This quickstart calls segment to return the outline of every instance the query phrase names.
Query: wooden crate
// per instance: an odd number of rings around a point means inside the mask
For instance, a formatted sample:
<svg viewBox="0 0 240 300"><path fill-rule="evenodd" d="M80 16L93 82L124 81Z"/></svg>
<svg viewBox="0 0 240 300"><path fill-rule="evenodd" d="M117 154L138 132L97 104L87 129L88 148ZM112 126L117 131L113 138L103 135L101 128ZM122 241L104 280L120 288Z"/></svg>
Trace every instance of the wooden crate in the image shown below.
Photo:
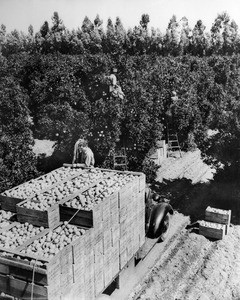
<svg viewBox="0 0 240 300"><path fill-rule="evenodd" d="M146 176L143 172L140 176L139 180L140 192L143 191L144 191L145 194L146 182Z"/></svg>
<svg viewBox="0 0 240 300"><path fill-rule="evenodd" d="M120 269L119 262L119 255L120 257L119 248L119 244L118 242L114 244L113 243L112 249L111 262L112 270L112 274L114 278L118 273Z"/></svg>
<svg viewBox="0 0 240 300"><path fill-rule="evenodd" d="M128 227L128 220L124 220L122 223L121 222L119 227L120 229L120 238L122 238L126 236L127 235Z"/></svg>
<svg viewBox="0 0 240 300"><path fill-rule="evenodd" d="M84 210L79 210L75 208L68 207L63 205L61 205L59 206L60 216L60 221L67 221L71 219L70 224L87 227L92 227L93 225L93 212L92 210L88 211Z"/></svg>
<svg viewBox="0 0 240 300"><path fill-rule="evenodd" d="M92 300L90 299L95 299L95 292L94 273L94 251L92 250L91 252L86 255L85 256L85 272L84 276L85 288L85 295L86 299Z"/></svg>
<svg viewBox="0 0 240 300"><path fill-rule="evenodd" d="M127 249L123 250L121 253L120 251L119 262L120 270L122 270L124 268L128 261L128 256Z"/></svg>
<svg viewBox="0 0 240 300"><path fill-rule="evenodd" d="M68 288L68 286L73 284L74 283L73 262L73 257L72 244L70 244L62 249L60 252L60 264L61 272L60 279L62 291L63 291Z"/></svg>
<svg viewBox="0 0 240 300"><path fill-rule="evenodd" d="M78 283L74 283L66 292L65 294L62 294L60 299L63 300L89 300L85 298L84 286Z"/></svg>
<svg viewBox="0 0 240 300"><path fill-rule="evenodd" d="M119 208L119 223L121 224L127 220L128 216L129 207L128 206L126 201L126 204L121 206L121 208Z"/></svg>
<svg viewBox="0 0 240 300"><path fill-rule="evenodd" d="M133 237L133 242L132 240L133 246L133 252L134 254L137 253L138 249L139 251L140 246L140 242L139 233L138 234L135 230Z"/></svg>
<svg viewBox="0 0 240 300"><path fill-rule="evenodd" d="M113 194L109 196L110 206L110 211L112 215L114 215L118 213L119 206L117 205L119 205L118 192L117 192L113 193Z"/></svg>
<svg viewBox="0 0 240 300"><path fill-rule="evenodd" d="M99 256L95 262L94 269L95 270L94 273L95 291L96 295L100 294L104 289L104 264L103 255Z"/></svg>
<svg viewBox="0 0 240 300"><path fill-rule="evenodd" d="M119 223L117 226L113 227L111 227L111 238L112 246L117 243L119 243L120 235L120 228Z"/></svg>
<svg viewBox="0 0 240 300"><path fill-rule="evenodd" d="M119 239L119 252L121 253L125 250L127 249L127 235L125 235Z"/></svg>
<svg viewBox="0 0 240 300"><path fill-rule="evenodd" d="M24 200L22 199L13 197L5 196L1 194L0 195L0 204L2 209L5 210L10 211L16 213L16 205L22 201Z"/></svg>
<svg viewBox="0 0 240 300"><path fill-rule="evenodd" d="M138 207L140 211L143 210L145 210L145 190L141 190L143 191L139 192L138 197Z"/></svg>
<svg viewBox="0 0 240 300"><path fill-rule="evenodd" d="M85 255L85 238L89 235L85 233L85 234L79 237L79 238L72 242L72 252L73 264L78 265L78 264L80 265L84 263Z"/></svg>
<svg viewBox="0 0 240 300"><path fill-rule="evenodd" d="M82 263L79 262L77 263L72 264L73 272L73 279L74 283L78 283L77 282L82 285L83 288L84 284L84 277L85 271L84 262Z"/></svg>
<svg viewBox="0 0 240 300"><path fill-rule="evenodd" d="M16 250L11 252L23 259L4 257L0 257L0 261L1 271L0 277L8 278L5 282L5 286L0 288L4 292L9 294L15 297L23 299L27 299L31 298L32 288L33 284L33 299L59 299L60 297L61 286L60 277L60 261L59 257L56 257L50 261L43 259L38 259L33 256L26 256ZM44 265L40 267L36 267L33 263L30 262L31 259L45 262Z"/></svg>
<svg viewBox="0 0 240 300"><path fill-rule="evenodd" d="M85 280L85 291L84 289L85 299L88 300L95 300L95 285L94 278L94 277L87 280Z"/></svg>
<svg viewBox="0 0 240 300"><path fill-rule="evenodd" d="M17 210L16 205L24 200L26 200L26 198L20 198L3 195L5 194L3 193L1 194L0 195L0 204L2 209L7 210L13 212L17 212ZM41 190L32 190L32 194L27 197L28 199L33 197L36 193L42 193L49 190L49 189L57 186L60 182L56 182L52 184L50 184L45 188ZM28 184L34 181L39 181L44 180L44 178L48 176L51 172L37 178L21 184L7 191L5 192L7 192L19 189L20 188L26 184ZM60 181L62 182L61 183L72 179L78 176L83 172L80 169L79 173L72 176L67 176ZM62 168L58 168L57 170L66 168L64 167L60 167ZM53 172L57 171L55 170L56 171L51 171Z"/></svg>
<svg viewBox="0 0 240 300"><path fill-rule="evenodd" d="M104 263L103 267L104 273L104 286L107 287L112 280L112 267L111 263L112 251L111 247L105 251L103 259L103 263Z"/></svg>
<svg viewBox="0 0 240 300"><path fill-rule="evenodd" d="M23 244L16 247L15 250L20 251L25 247L31 243L36 239L41 237L47 233L48 231L48 229L44 229L39 233L34 236L27 239L23 241ZM14 222L5 227L0 229L0 234L7 232L5 231L10 231L15 227L21 223L18 222ZM12 251L12 249L10 247L9 249L5 247L0 247L0 251Z"/></svg>
<svg viewBox="0 0 240 300"><path fill-rule="evenodd" d="M56 287L53 291L50 287L46 286L42 286L35 284L30 283L32 282L26 282L16 278L9 276L1 275L0 273L0 290L5 293L12 295L17 298L22 299L31 299L31 298L33 294L33 299L45 299L58 300L60 299L60 295Z"/></svg>
<svg viewBox="0 0 240 300"><path fill-rule="evenodd" d="M78 191L66 197L47 209L43 211L32 209L26 208L22 205L28 201L34 201L30 199L28 199L23 201L17 204L17 217L19 222L28 222L34 225L47 227L51 228L58 224L60 220L60 206L69 200L72 199L88 189L92 186L96 184L94 183L95 184L90 184L89 186ZM66 208L65 214L66 213L65 219L66 218L67 218L69 213L71 213L71 211ZM84 224L80 225L83 226L87 226ZM71 210L75 212L77 210ZM90 217L87 216L88 220ZM63 216L64 214L64 209L63 211ZM74 178L77 177L76 175ZM81 212L78 213L81 214Z"/></svg>
<svg viewBox="0 0 240 300"><path fill-rule="evenodd" d="M66 297L81 295L82 299L90 300L95 298L99 291L101 292L117 275L120 269L124 267L133 254L137 247L136 244L140 244L140 233L135 235L139 238L134 238L132 222L140 216L140 212L144 206L143 189L143 177L142 173L136 174L136 178L133 181L128 183L118 192L114 193L95 206L91 211L79 210L64 206L64 202L75 197L75 194L58 202L60 206L58 220L67 221L72 218L70 224L73 224L90 228L85 235L75 241L71 246L64 249L58 256L58 262L61 261L60 266L55 260L55 266L52 259L47 260L36 276L37 284L45 288L41 293L49 299L49 295L60 295L60 299L71 299ZM26 282L30 282L32 267L29 263L28 277L22 277L17 279ZM0 270L11 273L8 266L0 264ZM80 192L82 192L97 183L95 183ZM48 216L44 215L42 219L46 220ZM121 215L121 220L123 224L118 223ZM135 210L139 206L138 215ZM22 271L15 271L16 275ZM121 239L120 236L120 224L121 225ZM59 289L53 289L53 285ZM54 266L50 269L51 264ZM78 286L75 284L80 283Z"/></svg>
<svg viewBox="0 0 240 300"><path fill-rule="evenodd" d="M137 179L136 179L138 182L138 187L139 185L138 192L139 192L144 190L145 192L146 182L146 175L144 173L140 172L128 172L130 173L135 176L136 176Z"/></svg>
<svg viewBox="0 0 240 300"><path fill-rule="evenodd" d="M204 221L200 221L199 224L199 234L200 234L206 237L214 239L223 239L225 235L226 229L226 225L217 223L210 222Z"/></svg>
<svg viewBox="0 0 240 300"><path fill-rule="evenodd" d="M15 278L22 280L26 282L31 282L33 277L33 265L26 261L7 257L3 256L0 256L0 274L8 276L12 276ZM34 278L35 278L34 282L40 285L44 286L48 284L47 272L46 269L36 266L34 268Z"/></svg>
<svg viewBox="0 0 240 300"><path fill-rule="evenodd" d="M110 219L110 228L114 228L118 226L119 226L119 213L117 210L117 213L113 214L111 212Z"/></svg>
<svg viewBox="0 0 240 300"><path fill-rule="evenodd" d="M51 259L38 258L33 255L24 255L19 250L11 251L15 256L23 257L22 259L8 258L0 258L0 273L9 276L13 276L14 278L22 281L20 287L22 288L25 281L25 286L32 280L33 268L35 273L35 284L43 286L45 288L41 289L41 294L44 299L51 299L52 295L58 295L59 300L61 295L65 295L70 288L76 281L80 281L83 277L85 282L82 282L82 288L84 288L86 282L85 279L89 280L94 277L94 251L85 251L85 249L93 249L93 229L87 229L85 234L76 239L69 245L65 247L60 251ZM31 259L35 260L37 259L44 262L44 266L34 268L30 261ZM28 259L27 264L24 260L24 257ZM89 243L90 238L92 238L92 243ZM14 296L20 296L17 292ZM36 298L38 298L38 294L36 294ZM24 249L27 247L26 244Z"/></svg>
<svg viewBox="0 0 240 300"><path fill-rule="evenodd" d="M85 255L90 255L88 254L94 251L95 237L94 229L92 228L88 228L90 229L86 230L85 234L85 238L84 241L85 239L84 249Z"/></svg>
<svg viewBox="0 0 240 300"><path fill-rule="evenodd" d="M110 229L111 223L111 219L110 206L105 206L105 208L103 204L103 218L102 222L103 228L103 232L104 232ZM106 199L104 199L103 203L105 203L105 200L108 200ZM109 201L107 201L108 203L109 205ZM96 225L97 227L97 224Z"/></svg>
<svg viewBox="0 0 240 300"><path fill-rule="evenodd" d="M231 210L225 210L213 208L209 206L208 206L205 211L205 221L213 222L216 223L225 224L226 226L226 234L228 234L230 225L231 215Z"/></svg>
<svg viewBox="0 0 240 300"><path fill-rule="evenodd" d="M123 187L121 189L119 192L119 198L118 196L119 202L119 206L120 210L123 206L126 206L132 197L132 187L131 182L127 184Z"/></svg>
<svg viewBox="0 0 240 300"><path fill-rule="evenodd" d="M68 200L73 199L76 195L72 196L62 200L59 202L60 208L60 220L63 221L71 219L70 224L87 227L98 227L100 222L102 222L103 218L103 211L108 211L110 215L110 199L105 198L103 202L100 202L93 206L93 209L89 210L88 210L73 208L66 206L65 204ZM81 191L78 195L81 194L83 193L90 188L96 185L96 183L94 183L89 186Z"/></svg>
<svg viewBox="0 0 240 300"><path fill-rule="evenodd" d="M103 251L104 255L108 249L111 248L112 244L111 235L111 230L109 227L109 229L103 232L103 247L104 253Z"/></svg>
<svg viewBox="0 0 240 300"><path fill-rule="evenodd" d="M37 210L25 208L26 207L22 207L22 204L29 200L23 200L25 201L19 203L17 206L17 217L18 221L24 223L24 222L28 222L31 224L38 226L42 226L46 227L51 228L55 227L59 222L60 220L59 205L57 204L51 207L44 211Z"/></svg>

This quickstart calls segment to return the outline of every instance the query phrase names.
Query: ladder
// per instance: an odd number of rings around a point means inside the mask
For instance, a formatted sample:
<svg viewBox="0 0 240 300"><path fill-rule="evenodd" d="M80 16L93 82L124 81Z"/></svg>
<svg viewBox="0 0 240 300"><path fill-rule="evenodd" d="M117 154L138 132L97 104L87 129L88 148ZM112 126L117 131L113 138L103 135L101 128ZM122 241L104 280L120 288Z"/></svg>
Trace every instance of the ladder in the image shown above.
<svg viewBox="0 0 240 300"><path fill-rule="evenodd" d="M168 132L167 134L168 144L167 157L169 157L173 151L179 151L180 157L182 158L181 148L179 142L177 133L170 133Z"/></svg>
<svg viewBox="0 0 240 300"><path fill-rule="evenodd" d="M123 146L120 150L114 151L113 156L113 168L116 169L121 168L119 169L127 170L127 158L126 151L124 147Z"/></svg>

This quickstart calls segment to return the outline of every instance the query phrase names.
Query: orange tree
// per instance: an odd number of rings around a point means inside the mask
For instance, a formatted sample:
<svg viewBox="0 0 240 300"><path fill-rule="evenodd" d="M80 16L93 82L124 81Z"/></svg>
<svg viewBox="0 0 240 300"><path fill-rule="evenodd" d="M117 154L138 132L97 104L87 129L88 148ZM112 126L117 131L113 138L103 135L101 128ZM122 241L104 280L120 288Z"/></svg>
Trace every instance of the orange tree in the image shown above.
<svg viewBox="0 0 240 300"><path fill-rule="evenodd" d="M157 55L138 55L132 56L125 54L111 56L103 54L63 55L55 53L47 55L21 55L8 57L8 63L12 76L18 79L25 96L29 96L27 104L34 121L34 137L55 140L57 145L54 157L54 167L65 161L71 162L73 146L79 136L87 137L96 156L98 165L102 164L110 149L116 146L125 146L128 152L130 168L140 170L145 155L151 146L155 138L166 134L166 113L171 107L174 118L173 129L177 131L183 148L188 148L188 133L195 137L195 142L205 153L207 148L214 157L214 151L223 160L231 152L226 151L230 142L237 148L238 134L238 95L239 91L238 82L238 56L201 58L192 56L166 57L161 57ZM114 65L118 70L117 78L125 94L124 100L109 97L105 77ZM218 129L221 134L221 147L214 147L217 143L212 139L207 139L207 129ZM176 105L172 105L172 91L176 91L179 99Z"/></svg>
<svg viewBox="0 0 240 300"><path fill-rule="evenodd" d="M1 62L0 89L0 170L1 168L0 177L0 192L10 188L32 178L36 177L38 174L36 167L37 161L32 151L33 139L31 128L32 123L29 112L28 105L29 99L26 92L21 87L17 81L8 74L3 62L0 57Z"/></svg>

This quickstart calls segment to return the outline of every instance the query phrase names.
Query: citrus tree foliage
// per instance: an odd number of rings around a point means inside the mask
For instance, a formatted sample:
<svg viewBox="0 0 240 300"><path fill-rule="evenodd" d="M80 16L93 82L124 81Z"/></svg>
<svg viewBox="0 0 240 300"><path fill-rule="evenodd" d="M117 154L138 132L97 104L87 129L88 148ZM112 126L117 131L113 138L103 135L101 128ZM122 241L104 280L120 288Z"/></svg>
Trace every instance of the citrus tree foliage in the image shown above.
<svg viewBox="0 0 240 300"><path fill-rule="evenodd" d="M211 125L211 129L214 129L216 134L208 138L206 138L202 144L202 148L209 154L226 165L236 166L236 162L239 162L240 154L239 149L240 147L239 142L240 132L239 119L240 115L239 96L240 81L239 66L239 58L237 55L232 57L212 57L209 61L209 65L214 69L215 77L214 90L208 95L212 103L211 110L212 120Z"/></svg>
<svg viewBox="0 0 240 300"><path fill-rule="evenodd" d="M144 157L155 139L161 137L166 138L167 128L178 132L181 146L186 149L195 144L208 154L227 164L232 164L239 160L239 113L239 55L234 54L239 48L239 38L236 24L225 14L218 16L214 23L210 34L206 32L204 24L199 20L192 31L185 16L179 22L176 16L172 16L165 34L154 28L147 28L150 18L147 14L142 15L139 25L126 31L118 17L114 23L110 18L104 31L101 18L97 15L93 22L87 16L83 21L82 26L76 30L68 31L58 14L54 13L52 24L44 23L38 32L34 33L33 29L30 25L27 35L13 30L9 35L2 24L0 31L1 55L0 59L1 83L0 89L2 110L1 123L2 136L1 161L5 176L4 186L9 186L17 180L22 181L33 176L36 164L31 152L33 138L48 139L56 141L55 153L47 162L47 170L72 160L73 145L79 137L86 137L95 154L97 166L109 160L108 154L116 147L126 146L130 170L141 170ZM112 67L117 67L117 79L125 94L124 100L110 96L107 78ZM14 165L24 169L21 174L11 175ZM217 134L210 138L207 134L208 129L216 130ZM13 158L8 144L17 151ZM173 91L177 93L177 101L172 99ZM30 162L23 165L25 158ZM20 107L17 114L15 107Z"/></svg>
<svg viewBox="0 0 240 300"><path fill-rule="evenodd" d="M32 125L29 113L28 104L29 99L27 95L17 82L12 77L7 75L3 60L0 57L1 63L1 73L6 75L0 77L0 132L1 130L0 139L0 192L13 186L21 183L31 178L36 177L38 173L36 167L37 162L32 151L33 139L31 128Z"/></svg>

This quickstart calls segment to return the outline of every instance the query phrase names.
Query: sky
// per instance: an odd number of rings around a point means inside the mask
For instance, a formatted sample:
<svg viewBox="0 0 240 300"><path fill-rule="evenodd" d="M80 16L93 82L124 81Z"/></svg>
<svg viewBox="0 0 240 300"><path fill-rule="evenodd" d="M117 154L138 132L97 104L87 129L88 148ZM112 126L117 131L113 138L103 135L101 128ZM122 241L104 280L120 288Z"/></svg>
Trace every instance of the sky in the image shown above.
<svg viewBox="0 0 240 300"><path fill-rule="evenodd" d="M120 17L125 29L132 28L139 24L142 14L148 14L150 17L149 27L159 28L161 32L165 32L170 19L174 15L176 15L178 22L182 17L186 16L192 29L200 18L207 28L207 31L210 31L211 26L218 14L223 12L227 12L231 19L235 20L238 26L240 26L240 0L0 0L0 24L5 24L8 33L15 29L26 33L30 24L33 26L35 32L39 31L42 24L47 20L51 26L51 18L56 10L65 25L69 30L81 27L84 16L88 16L93 23L97 13L103 21L104 29L106 28L106 24L109 16L114 22L117 16Z"/></svg>

